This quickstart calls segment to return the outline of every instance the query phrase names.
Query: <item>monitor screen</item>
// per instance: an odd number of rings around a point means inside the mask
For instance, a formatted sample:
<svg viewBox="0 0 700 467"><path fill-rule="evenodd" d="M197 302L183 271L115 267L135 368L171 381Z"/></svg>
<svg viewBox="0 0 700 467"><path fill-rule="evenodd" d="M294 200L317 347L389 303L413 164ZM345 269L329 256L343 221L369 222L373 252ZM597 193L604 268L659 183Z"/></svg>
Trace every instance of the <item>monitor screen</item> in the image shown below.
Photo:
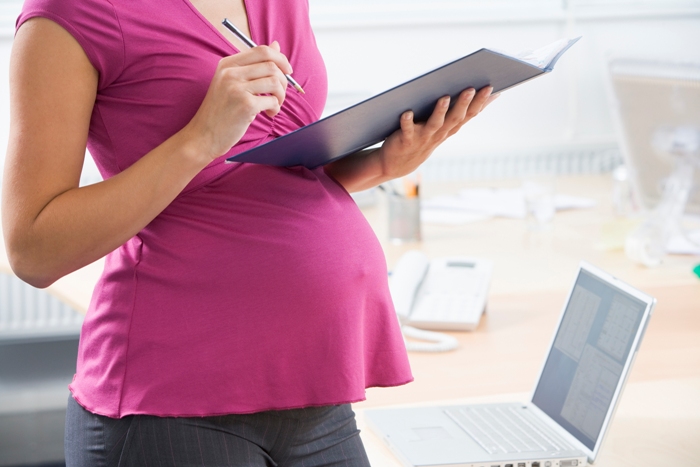
<svg viewBox="0 0 700 467"><path fill-rule="evenodd" d="M610 61L609 68L614 97L613 108L618 127L622 152L638 198L644 208L651 209L658 205L663 193L663 187L673 168L673 155L654 144L655 136L660 130L693 129L700 132L700 63L667 63L650 60L620 59ZM687 203L686 212L700 215L700 171L696 171L694 181Z"/></svg>
<svg viewBox="0 0 700 467"><path fill-rule="evenodd" d="M559 328L533 396L533 403L590 449L594 450L607 414L613 404L613 397L622 376L623 369L630 355L635 336L643 319L646 303L636 298L582 269L576 281Z"/></svg>

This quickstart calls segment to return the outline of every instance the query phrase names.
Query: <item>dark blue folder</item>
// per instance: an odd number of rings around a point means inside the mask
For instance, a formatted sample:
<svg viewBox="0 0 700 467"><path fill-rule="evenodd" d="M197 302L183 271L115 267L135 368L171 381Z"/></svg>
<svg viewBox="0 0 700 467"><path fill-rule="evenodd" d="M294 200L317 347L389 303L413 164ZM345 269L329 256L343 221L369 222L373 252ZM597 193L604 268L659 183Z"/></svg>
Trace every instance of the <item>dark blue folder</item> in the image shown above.
<svg viewBox="0 0 700 467"><path fill-rule="evenodd" d="M404 111L413 110L416 121L425 121L431 114L439 97L450 95L453 99L466 89L471 87L478 89L491 85L494 93L503 91L549 72L564 52L579 39L572 39L543 69L518 59L486 49L482 49L431 71L341 111L273 140L227 159L230 162L245 162L287 167L302 165L308 168L321 166L381 142L399 128L399 118Z"/></svg>

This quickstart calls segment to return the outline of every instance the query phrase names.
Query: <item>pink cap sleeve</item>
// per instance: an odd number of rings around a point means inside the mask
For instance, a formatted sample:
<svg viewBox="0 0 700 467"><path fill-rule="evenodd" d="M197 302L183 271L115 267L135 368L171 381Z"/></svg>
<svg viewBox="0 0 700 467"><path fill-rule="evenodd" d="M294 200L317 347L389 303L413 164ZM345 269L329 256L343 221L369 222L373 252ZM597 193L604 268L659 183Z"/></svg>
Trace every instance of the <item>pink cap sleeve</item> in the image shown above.
<svg viewBox="0 0 700 467"><path fill-rule="evenodd" d="M21 13L16 22L16 32L26 20L36 17L43 17L55 22L65 29L76 39L99 74L98 89L103 89L114 81L122 72L124 65L124 45L122 32L116 12L112 4L106 0L25 0Z"/></svg>

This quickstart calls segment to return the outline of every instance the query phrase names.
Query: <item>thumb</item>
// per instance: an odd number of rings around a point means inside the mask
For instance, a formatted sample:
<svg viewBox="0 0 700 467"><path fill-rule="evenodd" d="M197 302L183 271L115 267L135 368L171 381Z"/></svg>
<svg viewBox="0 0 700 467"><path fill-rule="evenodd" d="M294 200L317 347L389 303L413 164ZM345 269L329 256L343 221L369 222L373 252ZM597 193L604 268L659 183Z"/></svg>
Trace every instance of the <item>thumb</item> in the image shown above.
<svg viewBox="0 0 700 467"><path fill-rule="evenodd" d="M279 52L280 51L280 47L279 43L275 40L270 45L270 47Z"/></svg>

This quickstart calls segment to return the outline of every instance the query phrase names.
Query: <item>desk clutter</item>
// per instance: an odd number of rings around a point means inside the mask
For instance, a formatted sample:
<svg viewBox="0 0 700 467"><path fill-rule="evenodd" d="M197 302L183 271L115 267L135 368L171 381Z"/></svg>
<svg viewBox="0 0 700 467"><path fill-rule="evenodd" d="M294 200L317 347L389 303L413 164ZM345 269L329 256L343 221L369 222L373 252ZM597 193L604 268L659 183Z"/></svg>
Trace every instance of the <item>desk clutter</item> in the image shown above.
<svg viewBox="0 0 700 467"><path fill-rule="evenodd" d="M433 197L423 201L421 205L421 214L423 222L435 224L454 225L462 225L470 222L498 217L518 219L524 219L529 215L533 216L534 220L539 223L547 223L552 219L556 211L590 208L596 206L596 201L588 198L557 193L552 189L551 182L531 181L526 181L520 188L473 188L460 190L456 195L445 195Z"/></svg>

